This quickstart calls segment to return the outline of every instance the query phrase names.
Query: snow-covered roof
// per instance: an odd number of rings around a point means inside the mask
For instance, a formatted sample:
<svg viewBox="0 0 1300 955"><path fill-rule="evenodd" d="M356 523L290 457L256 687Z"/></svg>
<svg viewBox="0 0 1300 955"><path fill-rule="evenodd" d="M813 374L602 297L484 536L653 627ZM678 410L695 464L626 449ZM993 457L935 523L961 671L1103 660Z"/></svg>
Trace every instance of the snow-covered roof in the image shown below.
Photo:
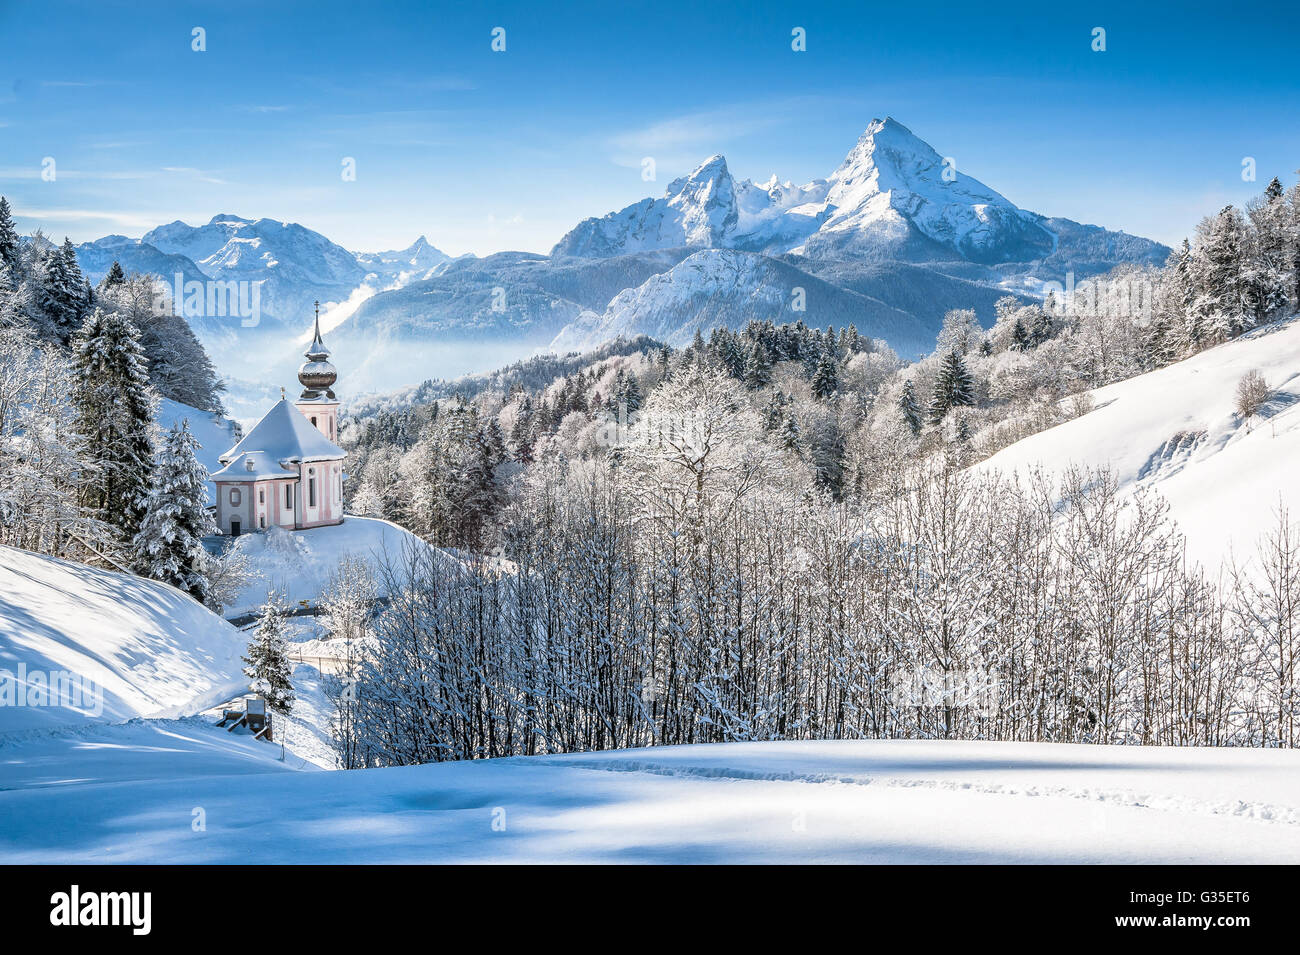
<svg viewBox="0 0 1300 955"><path fill-rule="evenodd" d="M222 464L230 464L236 457L249 452L260 452L275 464L286 461L335 460L345 458L345 451L329 440L295 407L282 397L237 445L221 457ZM220 474L232 470L227 466Z"/></svg>
<svg viewBox="0 0 1300 955"><path fill-rule="evenodd" d="M245 482L276 478L290 478L298 476L298 471L282 467L276 459L262 451L239 452L225 467L212 474L212 480L227 482Z"/></svg>

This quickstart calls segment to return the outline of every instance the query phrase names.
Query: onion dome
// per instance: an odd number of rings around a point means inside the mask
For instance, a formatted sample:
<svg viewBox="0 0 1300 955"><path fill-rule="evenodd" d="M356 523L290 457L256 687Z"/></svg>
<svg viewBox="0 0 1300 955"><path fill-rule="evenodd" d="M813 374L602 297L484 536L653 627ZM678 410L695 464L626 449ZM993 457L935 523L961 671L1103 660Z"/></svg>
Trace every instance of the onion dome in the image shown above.
<svg viewBox="0 0 1300 955"><path fill-rule="evenodd" d="M337 379L337 370L329 360L330 352L322 341L319 324L319 304L317 301L316 308L314 339L305 354L307 361L300 366L297 377L304 388L300 398L308 400L326 398L331 400L336 397L331 387Z"/></svg>

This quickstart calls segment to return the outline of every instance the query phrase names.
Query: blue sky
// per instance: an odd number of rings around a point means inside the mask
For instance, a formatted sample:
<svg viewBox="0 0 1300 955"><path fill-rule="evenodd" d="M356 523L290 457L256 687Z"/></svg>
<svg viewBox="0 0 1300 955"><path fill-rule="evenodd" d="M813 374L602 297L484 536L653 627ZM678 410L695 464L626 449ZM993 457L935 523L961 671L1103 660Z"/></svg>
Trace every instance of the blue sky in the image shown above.
<svg viewBox="0 0 1300 955"><path fill-rule="evenodd" d="M829 174L873 117L892 115L967 171L1022 206L1176 243L1202 215L1255 194L1276 173L1289 184L1300 161L1300 70L1294 69L1300 12L1295 6L1087 4L1069 11L1038 2L987 13L979 4L653 3L268 3L36 2L0 0L0 188L19 212L19 225L82 241L114 232L137 237L154 225L180 218L194 224L221 212L298 221L357 251L403 247L420 234L452 254L519 249L545 252L574 223L652 194L711 154L722 152L737 178L808 180ZM1242 158L1256 159L1258 183L1242 182ZM640 160L656 158L657 182L642 182ZM807 52L791 51L791 29L807 30ZM491 30L506 28L506 52L491 51ZM1106 52L1091 50L1093 27L1106 29ZM206 52L191 50L193 27L206 30ZM343 157L356 159L356 181L340 177ZM55 159L55 181L40 178L45 157Z"/></svg>

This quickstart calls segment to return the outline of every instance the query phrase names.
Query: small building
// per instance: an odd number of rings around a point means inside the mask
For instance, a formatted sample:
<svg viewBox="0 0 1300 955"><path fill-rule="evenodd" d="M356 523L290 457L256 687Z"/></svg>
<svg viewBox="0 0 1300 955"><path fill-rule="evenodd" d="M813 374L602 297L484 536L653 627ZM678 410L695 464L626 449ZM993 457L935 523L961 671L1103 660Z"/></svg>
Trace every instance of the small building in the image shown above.
<svg viewBox="0 0 1300 955"><path fill-rule="evenodd" d="M332 389L338 374L329 360L330 353L320 337L318 304L314 336L297 375L304 390L292 404L283 396L241 441L218 459L223 467L211 476L216 488L216 518L221 533L234 537L248 530L264 530L275 526L295 530L343 523L343 461L347 453L336 444L339 403Z"/></svg>

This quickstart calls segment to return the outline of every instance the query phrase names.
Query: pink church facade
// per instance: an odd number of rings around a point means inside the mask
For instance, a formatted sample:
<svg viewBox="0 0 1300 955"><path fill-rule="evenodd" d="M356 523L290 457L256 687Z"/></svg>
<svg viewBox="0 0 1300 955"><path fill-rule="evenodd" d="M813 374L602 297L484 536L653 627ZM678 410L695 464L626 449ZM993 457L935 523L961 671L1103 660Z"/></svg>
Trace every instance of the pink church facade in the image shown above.
<svg viewBox="0 0 1300 955"><path fill-rule="evenodd" d="M295 530L338 524L344 521L343 464L346 452L336 444L339 404L331 387L338 376L320 337L318 317L314 337L298 376L305 389L293 404L283 396L244 438L219 459L223 467L212 476L216 491L216 519L222 535L236 536L249 531L264 531L274 527Z"/></svg>

